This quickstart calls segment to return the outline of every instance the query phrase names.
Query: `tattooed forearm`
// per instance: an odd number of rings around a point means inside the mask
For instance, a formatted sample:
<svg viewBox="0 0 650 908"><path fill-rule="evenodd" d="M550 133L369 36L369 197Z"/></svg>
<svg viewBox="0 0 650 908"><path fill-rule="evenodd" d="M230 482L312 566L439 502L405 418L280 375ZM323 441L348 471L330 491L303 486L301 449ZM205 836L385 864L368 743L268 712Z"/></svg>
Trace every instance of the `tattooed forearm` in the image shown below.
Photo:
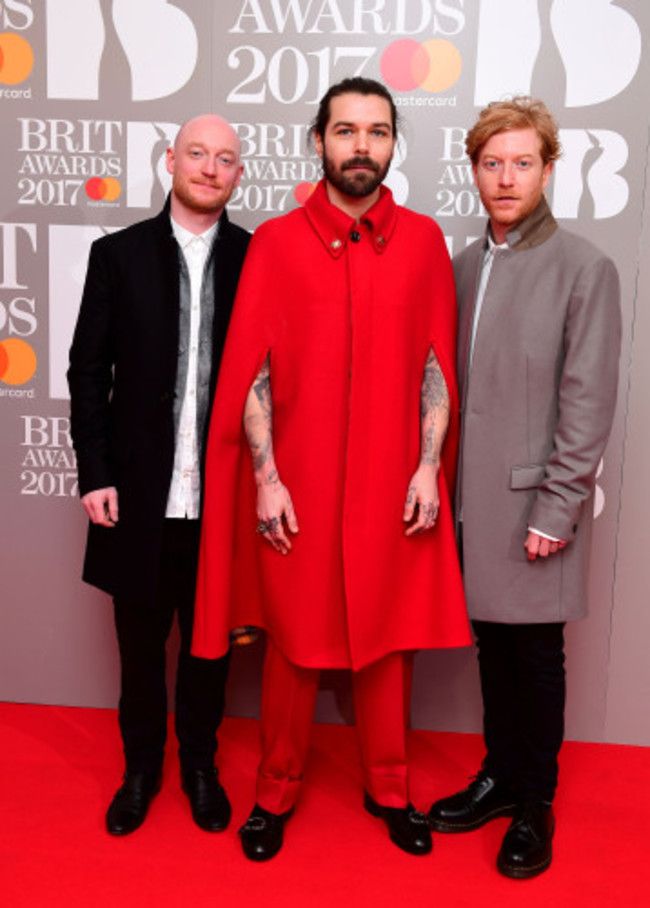
<svg viewBox="0 0 650 908"><path fill-rule="evenodd" d="M422 431L421 448L421 463L434 465L438 465L439 461L439 450L437 450L435 443L435 437L432 423L426 429Z"/></svg>
<svg viewBox="0 0 650 908"><path fill-rule="evenodd" d="M441 410L448 414L449 410L449 398L445 379L434 351L431 348L425 366L421 390L420 407L421 418L424 419L431 410Z"/></svg>
<svg viewBox="0 0 650 908"><path fill-rule="evenodd" d="M443 442L446 434L449 418L449 397L443 373L434 351L431 348L426 362L421 389L420 402L421 432L421 463L438 465Z"/></svg>
<svg viewBox="0 0 650 908"><path fill-rule="evenodd" d="M263 482L268 483L277 482L278 478L273 458L272 431L272 403L270 383L270 362L267 356L248 394L244 410L243 422L246 435L250 449L255 473L263 476Z"/></svg>
<svg viewBox="0 0 650 908"><path fill-rule="evenodd" d="M249 445L253 462L253 468L255 472L259 472L264 466L268 462L271 451L271 443L270 436L263 438L259 441L255 440L254 432L250 432L250 420L246 424L246 428Z"/></svg>
<svg viewBox="0 0 650 908"><path fill-rule="evenodd" d="M271 419L272 417L272 402L270 384L270 364L268 354L253 384L253 389L264 415Z"/></svg>

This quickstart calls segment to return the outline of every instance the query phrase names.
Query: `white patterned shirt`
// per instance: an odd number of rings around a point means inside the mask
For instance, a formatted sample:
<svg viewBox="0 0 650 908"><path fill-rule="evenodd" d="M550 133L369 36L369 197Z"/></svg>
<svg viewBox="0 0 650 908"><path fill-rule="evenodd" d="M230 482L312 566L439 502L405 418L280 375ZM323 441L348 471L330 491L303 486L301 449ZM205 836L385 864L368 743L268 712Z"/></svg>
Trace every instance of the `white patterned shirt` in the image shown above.
<svg viewBox="0 0 650 908"><path fill-rule="evenodd" d="M177 430L173 470L165 517L198 519L200 512L201 485L196 403L198 367L198 344L201 313L201 290L204 270L218 226L218 222L202 234L196 235L187 230L171 218L173 233L183 252L189 273L191 293L188 363L185 391Z"/></svg>

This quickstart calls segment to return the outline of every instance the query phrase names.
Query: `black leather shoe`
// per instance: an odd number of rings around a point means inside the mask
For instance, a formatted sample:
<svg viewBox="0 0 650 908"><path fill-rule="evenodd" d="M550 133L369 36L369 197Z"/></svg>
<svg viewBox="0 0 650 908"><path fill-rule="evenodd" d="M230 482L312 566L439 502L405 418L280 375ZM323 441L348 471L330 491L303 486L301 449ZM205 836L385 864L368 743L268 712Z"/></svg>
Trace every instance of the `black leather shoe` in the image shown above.
<svg viewBox="0 0 650 908"><path fill-rule="evenodd" d="M416 810L410 802L405 808L388 807L378 804L368 793L364 791L364 807L370 814L383 820L387 825L391 841L404 851L414 855L425 855L432 851L432 842L431 833L425 815Z"/></svg>
<svg viewBox="0 0 650 908"><path fill-rule="evenodd" d="M513 816L517 803L509 787L492 778L481 770L467 788L449 797L436 801L429 810L427 817L432 829L436 831L450 833L471 831L480 827L490 820L503 816Z"/></svg>
<svg viewBox="0 0 650 908"><path fill-rule="evenodd" d="M550 866L552 858L552 840L554 829L554 817L551 805L547 803L525 803L516 812L512 822L506 833L497 858L497 868L505 876L516 879L528 879L542 873Z"/></svg>
<svg viewBox="0 0 650 908"><path fill-rule="evenodd" d="M268 812L256 804L245 824L239 829L239 833L244 854L252 861L262 861L269 860L277 854L282 847L284 825L293 812L293 808L279 815Z"/></svg>
<svg viewBox="0 0 650 908"><path fill-rule="evenodd" d="M224 789L218 779L218 770L214 767L206 769L182 769L181 774L182 790L186 793L190 802L192 814L194 821L201 829L211 832L219 832L225 830L230 822L231 814L231 806Z"/></svg>
<svg viewBox="0 0 650 908"><path fill-rule="evenodd" d="M126 835L136 830L144 822L152 799L160 791L161 783L161 775L154 773L143 773L127 771L124 775L122 785L116 793L106 813L106 827L109 834L117 836Z"/></svg>

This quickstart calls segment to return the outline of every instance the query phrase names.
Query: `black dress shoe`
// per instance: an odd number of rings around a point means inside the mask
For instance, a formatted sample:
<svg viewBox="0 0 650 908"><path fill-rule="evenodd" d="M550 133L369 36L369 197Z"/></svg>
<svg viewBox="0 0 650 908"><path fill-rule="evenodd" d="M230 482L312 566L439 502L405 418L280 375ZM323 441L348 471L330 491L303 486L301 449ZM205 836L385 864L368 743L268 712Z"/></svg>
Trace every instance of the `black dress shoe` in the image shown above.
<svg viewBox="0 0 650 908"><path fill-rule="evenodd" d="M225 830L230 822L231 814L231 806L224 789L218 779L218 771L214 766L207 769L182 769L181 774L182 789L187 795L190 802L193 819L198 826L205 831L216 832Z"/></svg>
<svg viewBox="0 0 650 908"><path fill-rule="evenodd" d="M122 785L116 793L106 813L106 828L109 833L116 836L127 835L141 826L145 819L152 799L159 792L161 785L161 775L156 773L143 773L127 771L124 775Z"/></svg>
<svg viewBox="0 0 650 908"><path fill-rule="evenodd" d="M467 788L449 797L436 801L429 810L427 817L432 829L436 831L450 833L471 831L480 827L490 820L503 816L513 816L517 802L508 786L495 780L481 770Z"/></svg>
<svg viewBox="0 0 650 908"><path fill-rule="evenodd" d="M244 854L252 861L262 861L269 860L277 854L282 847L284 825L293 812L293 808L281 814L272 814L256 804L245 824L239 829L239 833Z"/></svg>
<svg viewBox="0 0 650 908"><path fill-rule="evenodd" d="M497 860L497 868L505 876L516 879L528 879L542 873L550 866L552 858L552 840L554 829L554 818L551 805L543 802L523 804L516 812L512 822L505 835Z"/></svg>
<svg viewBox="0 0 650 908"><path fill-rule="evenodd" d="M387 825L391 841L404 851L414 855L427 855L432 849L431 833L425 815L416 810L410 802L405 808L388 807L378 804L368 793L364 791L364 807L370 814L383 820Z"/></svg>

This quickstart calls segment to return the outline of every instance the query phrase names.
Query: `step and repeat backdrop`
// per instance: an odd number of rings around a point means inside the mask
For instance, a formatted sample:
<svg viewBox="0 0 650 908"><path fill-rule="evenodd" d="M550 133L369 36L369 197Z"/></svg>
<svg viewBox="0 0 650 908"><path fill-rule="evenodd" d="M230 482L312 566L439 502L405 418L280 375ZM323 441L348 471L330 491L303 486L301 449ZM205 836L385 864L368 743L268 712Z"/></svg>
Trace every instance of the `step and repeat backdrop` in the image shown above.
<svg viewBox="0 0 650 908"><path fill-rule="evenodd" d="M464 135L486 102L522 93L542 97L560 120L563 153L547 195L562 225L591 239L611 254L621 271L625 328L618 413L598 479L590 619L568 630L570 686L567 733L575 738L650 744L650 720L633 707L650 676L642 645L650 631L643 596L648 520L642 502L647 481L648 327L642 304L648 300L648 193L646 183L650 113L648 47L650 5L639 0L209 0L0 0L0 518L1 538L0 697L14 701L113 707L117 697L117 660L109 599L79 580L85 533L70 437L65 371L90 245L95 238L158 212L170 187L164 155L184 119L215 110L232 122L241 139L246 173L229 206L232 219L250 229L301 204L319 177L319 161L307 143L307 130L319 99L331 83L356 73L382 80L392 92L402 119L398 149L387 181L398 201L438 220L453 255L483 231L484 215L463 150ZM474 654L465 650L418 655L412 719L415 726L474 732L481 724ZM230 710L237 714L256 714L261 651L258 644L237 654L230 689ZM350 718L346 680L325 674L318 717L334 721Z"/></svg>

